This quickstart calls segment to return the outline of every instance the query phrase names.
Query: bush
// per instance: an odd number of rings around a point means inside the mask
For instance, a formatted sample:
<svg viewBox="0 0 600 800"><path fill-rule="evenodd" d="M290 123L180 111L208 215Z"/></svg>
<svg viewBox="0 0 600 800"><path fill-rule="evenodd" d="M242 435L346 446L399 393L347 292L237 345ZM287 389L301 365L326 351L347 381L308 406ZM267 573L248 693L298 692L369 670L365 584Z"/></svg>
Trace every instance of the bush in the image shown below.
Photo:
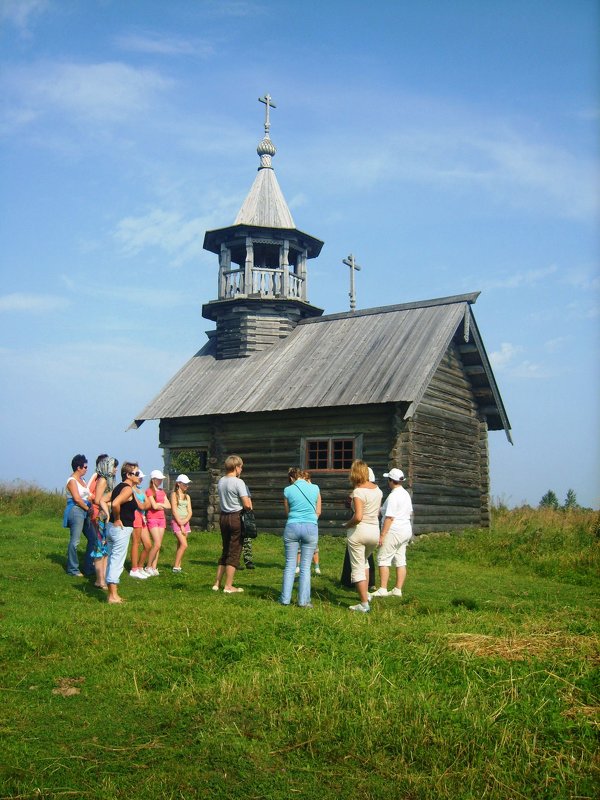
<svg viewBox="0 0 600 800"><path fill-rule="evenodd" d="M65 506L65 493L58 491L49 492L33 484L18 481L14 481L10 483L0 483L0 514L8 514L20 516L43 513L54 516L61 516Z"/></svg>
<svg viewBox="0 0 600 800"><path fill-rule="evenodd" d="M527 506L510 510L492 509L492 532L477 539L487 553L487 557L495 563L506 560L517 566L526 566L541 575L554 575L578 582L591 578L597 571L600 565L600 550L597 533L600 525L600 512L574 508L566 515L562 509L545 508L535 509Z"/></svg>

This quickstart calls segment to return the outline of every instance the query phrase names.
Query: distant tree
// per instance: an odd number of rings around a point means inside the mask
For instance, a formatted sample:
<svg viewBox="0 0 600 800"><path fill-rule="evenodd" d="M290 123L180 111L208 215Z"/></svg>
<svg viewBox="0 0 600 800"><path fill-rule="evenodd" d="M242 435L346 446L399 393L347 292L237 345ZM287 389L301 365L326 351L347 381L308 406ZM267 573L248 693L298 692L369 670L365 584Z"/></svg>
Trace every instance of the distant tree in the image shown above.
<svg viewBox="0 0 600 800"><path fill-rule="evenodd" d="M539 506L541 508L549 508L556 509L560 508L558 498L553 490L548 490L544 495L540 501Z"/></svg>
<svg viewBox="0 0 600 800"><path fill-rule="evenodd" d="M579 504L577 503L576 492L572 489L568 489L565 500L563 506L563 510L574 510L579 508Z"/></svg>

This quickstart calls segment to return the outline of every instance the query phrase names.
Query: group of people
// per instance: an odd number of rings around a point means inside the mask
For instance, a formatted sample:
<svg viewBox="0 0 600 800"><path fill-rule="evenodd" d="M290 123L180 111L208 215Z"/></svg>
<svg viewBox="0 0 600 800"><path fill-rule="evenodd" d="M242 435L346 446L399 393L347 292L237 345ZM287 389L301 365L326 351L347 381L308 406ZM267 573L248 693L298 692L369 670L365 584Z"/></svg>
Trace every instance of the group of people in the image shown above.
<svg viewBox="0 0 600 800"><path fill-rule="evenodd" d="M358 593L361 602L349 607L349 611L365 613L370 612L370 602L373 597L401 597L406 574L406 547L412 536L412 502L409 494L403 487L404 473L395 467L383 476L387 478L390 492L384 504L382 490L376 485L373 470L363 460L354 460L348 477L352 490L350 496L351 518L343 525L347 530L347 546L351 568L351 581ZM311 562L318 544L318 519L321 513L321 498L319 487L312 483L309 474L297 468L291 468L288 473L289 486L284 489L284 504L288 519L283 534L285 561L282 588L279 602L284 605L290 605L298 553L299 557L299 574L297 602L300 607L311 608ZM369 593L369 558L377 548L380 585L373 593ZM389 592L387 587L392 564L396 569L395 587Z"/></svg>
<svg viewBox="0 0 600 800"><path fill-rule="evenodd" d="M71 529L67 557L67 573L81 576L76 549L83 532L87 540L84 573L95 577L95 586L107 591L109 603L123 603L118 589L131 539L131 578L146 579L158 575L158 562L166 526L165 510L171 511L171 526L177 541L173 572L180 573L192 516L192 502L187 490L191 482L185 474L179 474L169 498L161 485L165 477L160 470L151 471L149 488L140 488L145 476L136 462L125 462L120 469L121 480L115 486L118 460L102 453L96 461L96 470L89 482L84 479L89 465L84 455L76 455L72 461L73 473L66 482L67 500L63 525ZM349 473L351 517L345 524L352 583L359 594L359 603L348 608L354 612L369 613L372 597L401 597L406 573L406 547L412 536L412 504L410 496L403 486L404 474L397 467L384 474L390 491L385 503L372 470L363 460L354 460ZM288 470L288 483L283 492L283 502L287 517L283 535L285 562L279 603L290 605L295 581L298 575L297 605L311 609L311 563L315 563L315 573L320 574L318 555L318 523L322 507L320 490L307 471L294 467ZM253 510L251 495L242 477L243 460L237 455L229 455L224 462L224 474L218 482L222 547L212 591L230 594L242 593L244 588L233 585L243 552L247 567L253 568L250 540L244 532L244 514ZM370 593L369 559L376 549L381 587ZM389 592L387 588L392 564L396 570L395 586Z"/></svg>
<svg viewBox="0 0 600 800"><path fill-rule="evenodd" d="M192 516L192 504L188 489L191 482L187 475L181 473L177 478L169 499L161 485L165 477L159 469L151 472L149 486L145 491L141 486L145 476L136 462L125 462L120 469L121 480L117 483L118 460L106 454L99 455L96 461L96 469L89 482L84 478L88 471L88 461L85 455L79 454L72 459L72 474L66 482L66 505L62 524L70 530L67 552L67 574L74 576L95 576L95 587L108 591L108 603L123 603L118 587L131 541L131 577L144 580L159 575L158 563L167 522L165 512L171 511L171 527L177 541L173 572L180 573ZM77 549L82 533L87 541L83 572L79 568Z"/></svg>

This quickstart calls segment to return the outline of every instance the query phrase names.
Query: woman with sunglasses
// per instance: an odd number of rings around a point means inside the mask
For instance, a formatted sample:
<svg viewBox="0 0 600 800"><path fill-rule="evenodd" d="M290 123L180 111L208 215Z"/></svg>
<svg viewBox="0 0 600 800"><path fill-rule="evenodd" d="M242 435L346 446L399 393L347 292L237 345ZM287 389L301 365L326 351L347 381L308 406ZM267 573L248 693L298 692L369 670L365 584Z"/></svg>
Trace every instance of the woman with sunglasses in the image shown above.
<svg viewBox="0 0 600 800"><path fill-rule="evenodd" d="M77 549L82 532L86 535L87 544L85 557L84 572L87 577L95 574L91 554L95 544L95 535L89 519L90 499L90 491L84 477L88 468L87 458L82 454L78 454L72 458L71 464L73 472L66 482L67 501L63 517L63 527L71 530L67 552L67 563L66 570L68 575L78 577L83 575L79 568Z"/></svg>
<svg viewBox="0 0 600 800"><path fill-rule="evenodd" d="M106 580L108 588L108 602L114 604L124 602L118 592L119 581L123 570L128 548L134 525L135 513L138 507L134 496L134 488L137 484L141 473L136 462L125 462L121 469L121 482L114 489L111 495L111 512L110 521L107 527L107 539L109 546Z"/></svg>

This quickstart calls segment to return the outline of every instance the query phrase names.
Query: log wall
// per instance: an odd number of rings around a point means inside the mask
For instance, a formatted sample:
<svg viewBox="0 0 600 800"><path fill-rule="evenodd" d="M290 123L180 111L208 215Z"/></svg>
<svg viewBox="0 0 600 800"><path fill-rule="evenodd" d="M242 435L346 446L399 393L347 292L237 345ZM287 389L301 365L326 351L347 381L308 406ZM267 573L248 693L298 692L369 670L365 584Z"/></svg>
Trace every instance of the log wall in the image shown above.
<svg viewBox="0 0 600 800"><path fill-rule="evenodd" d="M218 526L219 507L216 489L224 458L231 453L238 453L244 460L243 478L250 489L260 530L281 532L284 526L283 489L287 484L287 468L301 463L301 438L340 438L362 435L363 446L362 457L375 470L383 489L386 482L380 476L389 467L392 421L402 416L393 403L377 406L355 406L339 408L304 409L282 412L228 415L221 417L197 417L162 420L160 427L161 447L165 448L167 469L169 448L206 448L208 452L208 469L202 473L191 473L192 484L190 491L194 511L193 524L202 528L213 529ZM322 513L319 526L321 532L346 535L341 523L349 517L344 501L350 490L347 471L339 472L312 471L313 482L319 485L322 497Z"/></svg>
<svg viewBox="0 0 600 800"><path fill-rule="evenodd" d="M287 484L287 468L301 464L301 438L338 438L362 436L362 457L374 470L381 488L387 493L387 482L381 475L394 465L405 471L407 489L412 493L415 533L489 525L489 463L487 425L478 413L471 385L457 348L451 343L412 419L406 420L407 403L291 410L293 411L166 419L160 424L160 446L165 448L165 468L169 472L169 454L171 448L202 448L208 452L207 470L190 474L195 527L212 529L218 527L219 505L216 489L224 458L231 453L238 453L244 460L243 477L251 491L260 530L281 533L285 522L282 491ZM313 472L313 481L320 486L323 506L319 527L322 533L346 535L340 524L349 517L343 502L349 492L347 472Z"/></svg>
<svg viewBox="0 0 600 800"><path fill-rule="evenodd" d="M459 529L470 526L489 525L489 488L487 442L487 426L479 417L470 383L457 348L451 343L408 427L408 444L409 482L412 487L414 513L415 532Z"/></svg>

